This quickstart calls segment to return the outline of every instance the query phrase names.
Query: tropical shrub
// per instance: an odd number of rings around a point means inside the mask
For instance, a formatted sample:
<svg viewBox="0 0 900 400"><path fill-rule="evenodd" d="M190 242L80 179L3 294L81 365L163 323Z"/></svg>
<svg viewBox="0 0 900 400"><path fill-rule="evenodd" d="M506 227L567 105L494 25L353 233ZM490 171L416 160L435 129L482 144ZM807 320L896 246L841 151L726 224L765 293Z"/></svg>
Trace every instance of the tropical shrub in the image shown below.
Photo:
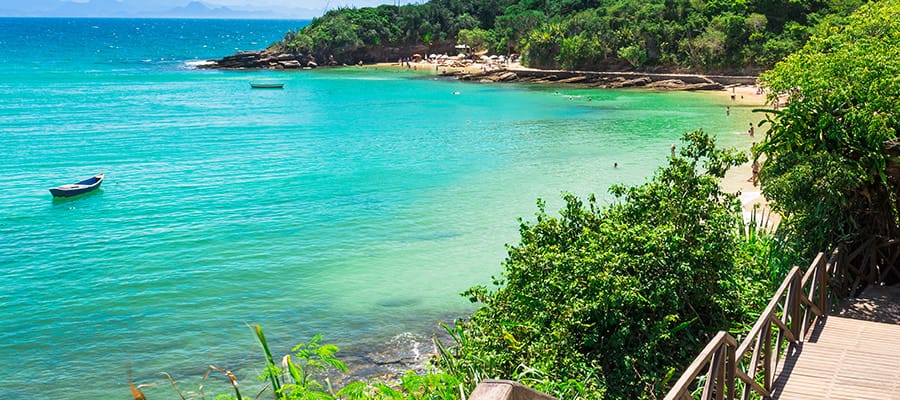
<svg viewBox="0 0 900 400"><path fill-rule="evenodd" d="M457 400L464 399L459 380L450 374L433 370L421 375L410 370L395 380L387 381L376 379L367 382L361 381L354 381L337 390L331 384L329 374L336 372L347 372L347 366L336 357L339 348L332 344L321 344L322 335L315 335L309 342L299 344L292 349L293 354L284 355L278 363L273 356L261 327L254 324L253 329L262 349L265 365L259 379L266 383L262 390L252 396L242 394L235 374L231 371L214 366L205 374L203 380L213 372L224 375L232 386L234 394L220 394L214 397L218 400L242 400L246 398L258 398L269 391L275 400L334 400L338 399L357 400L369 399L380 400ZM173 388L181 399L193 398L194 394L201 398L206 398L202 383L197 392L185 392L178 388L173 377L165 373ZM135 400L145 399L143 393L129 380Z"/></svg>
<svg viewBox="0 0 900 400"><path fill-rule="evenodd" d="M451 329L458 344L446 350L438 365L461 378L471 387L484 377L514 379L562 398L652 398L664 392L675 373L682 371L713 332L722 329L741 329L741 325L753 319L751 310L764 301L771 274L764 259L752 257L767 245L758 239L746 240L737 197L722 192L718 184L728 168L745 160L742 154L716 148L713 138L699 130L684 135L686 146L646 183L635 187L615 186L610 191L620 200L607 207L600 207L592 196L585 202L568 193L559 217L549 215L540 201L535 222L520 223L521 243L510 248L501 278L494 278L494 290L478 285L463 294L484 305L470 318Z"/></svg>
<svg viewBox="0 0 900 400"><path fill-rule="evenodd" d="M761 76L762 83L772 92L771 101L786 100L786 106L769 114L769 134L756 150L765 158L760 176L763 191L774 207L784 215L783 227L790 230L798 240L798 249L808 257L837 241L848 243L863 243L875 238L879 245L889 238L898 238L898 215L900 211L900 153L896 149L900 119L900 17L900 0L887 0L866 4L844 24L825 23L817 28L818 33L803 48Z"/></svg>

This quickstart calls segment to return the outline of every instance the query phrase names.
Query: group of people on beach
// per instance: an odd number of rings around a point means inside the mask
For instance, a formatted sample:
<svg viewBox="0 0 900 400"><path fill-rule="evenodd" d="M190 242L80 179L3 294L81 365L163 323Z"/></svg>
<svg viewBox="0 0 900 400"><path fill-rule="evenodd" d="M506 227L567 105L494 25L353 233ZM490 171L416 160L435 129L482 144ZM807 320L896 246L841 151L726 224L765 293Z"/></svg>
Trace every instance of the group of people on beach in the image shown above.
<svg viewBox="0 0 900 400"><path fill-rule="evenodd" d="M751 171L752 175L747 180L747 182L751 182L756 187L761 166L758 159L754 159L751 165ZM752 138L755 136L755 128L753 122L750 122L747 132L748 136ZM736 102L736 95L737 97L736 89L732 87L730 98L732 103ZM756 85L756 94L760 95L764 94L762 88L758 85ZM726 116L731 116L731 109L730 105L726 105ZM777 110L778 105L774 104ZM743 95L741 95L741 99L743 99ZM752 143L755 147L755 142Z"/></svg>

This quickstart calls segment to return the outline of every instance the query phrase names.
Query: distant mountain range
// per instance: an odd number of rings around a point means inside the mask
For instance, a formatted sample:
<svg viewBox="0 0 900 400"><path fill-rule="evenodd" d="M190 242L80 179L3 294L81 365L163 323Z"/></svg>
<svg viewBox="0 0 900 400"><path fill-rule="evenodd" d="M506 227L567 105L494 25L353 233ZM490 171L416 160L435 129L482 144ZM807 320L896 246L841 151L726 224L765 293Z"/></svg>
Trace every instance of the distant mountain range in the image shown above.
<svg viewBox="0 0 900 400"><path fill-rule="evenodd" d="M183 18L231 18L272 17L274 12L266 10L262 11L237 11L224 6L212 8L203 3L197 1L193 1L182 7L176 7L161 13L160 16Z"/></svg>
<svg viewBox="0 0 900 400"><path fill-rule="evenodd" d="M226 18L237 19L241 18L252 19L309 19L320 16L325 12L321 9L293 8L274 10L251 8L231 8L197 1L193 1L183 6L166 5L161 1L153 5L137 5L118 0L90 0L86 2L51 0L32 0L25 2L18 0L1 0L0 5L0 16L11 17L109 17L132 18Z"/></svg>

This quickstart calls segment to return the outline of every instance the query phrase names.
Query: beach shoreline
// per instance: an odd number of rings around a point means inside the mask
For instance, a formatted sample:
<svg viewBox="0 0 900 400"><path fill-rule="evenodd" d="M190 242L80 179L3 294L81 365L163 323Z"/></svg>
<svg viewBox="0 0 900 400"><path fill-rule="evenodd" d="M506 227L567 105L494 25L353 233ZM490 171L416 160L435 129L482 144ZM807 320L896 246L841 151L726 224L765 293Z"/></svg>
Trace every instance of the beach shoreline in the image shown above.
<svg viewBox="0 0 900 400"><path fill-rule="evenodd" d="M691 91L703 96L709 96L721 103L726 110L741 108L768 108L766 94L760 90L757 84L728 84L717 89L691 89L679 84L659 85L639 85L616 87L638 90ZM527 70L550 73L555 71L530 69L522 67L518 63L511 64L511 68L492 66L481 63L442 65L422 61L406 63L382 63L362 65L366 68L409 70L431 75L458 79L462 76L486 76L486 72L495 75ZM745 220L749 220L754 208L759 212L768 212L768 203L760 190L758 182L752 182L752 154L747 155L751 158L746 162L730 169L720 183L724 192L738 195L741 201ZM607 87L582 83L577 80L561 81L531 80L523 82L516 79L485 80L477 79L460 79L480 83L522 83L545 84L550 83L575 87L603 89ZM750 136L748 127L747 138L747 148L766 136L766 125L760 126L763 117L750 121L754 129L754 135ZM679 74L680 77L692 77L703 79L704 75ZM677 74L658 74L657 76L671 77ZM780 219L773 214L772 222L777 223ZM738 77L742 80L749 81L748 77ZM632 73L639 76L648 74ZM495 68L489 72L485 70Z"/></svg>
<svg viewBox="0 0 900 400"><path fill-rule="evenodd" d="M761 190L758 182L753 182L753 159L754 155L750 152L748 161L730 169L720 183L722 190L727 193L737 194L741 202L745 222L750 220L755 210L758 222L761 214L767 215L767 224L773 229L780 221L780 217L776 214L771 212L768 203ZM714 96L727 107L738 108L738 107L767 108L767 96L754 85L741 85L732 87L719 91L702 92L706 95ZM765 138L767 131L767 125L760 125L763 119L761 114L759 119L755 119L750 122L754 128L754 135L750 136L748 127L747 141L752 145Z"/></svg>

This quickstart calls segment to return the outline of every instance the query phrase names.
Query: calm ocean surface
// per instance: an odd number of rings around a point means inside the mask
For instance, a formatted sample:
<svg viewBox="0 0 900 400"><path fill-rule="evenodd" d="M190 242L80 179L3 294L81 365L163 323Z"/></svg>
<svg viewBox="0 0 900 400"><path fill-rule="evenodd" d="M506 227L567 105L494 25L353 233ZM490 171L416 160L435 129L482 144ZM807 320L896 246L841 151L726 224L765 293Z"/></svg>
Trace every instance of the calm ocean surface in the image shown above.
<svg viewBox="0 0 900 400"><path fill-rule="evenodd" d="M531 218L537 197L548 200L552 211L561 206L560 191L605 196L610 183L640 183L662 162L682 132L701 127L718 135L725 144L747 147L744 131L749 110L735 109L729 119L715 97L709 95L461 83L408 73L354 68L288 72L224 72L191 69L192 62L265 47L305 22L184 20L0 19L0 300L0 399L129 399L126 370L132 363L137 382L158 384L145 390L151 399L176 397L160 371L171 372L187 391L195 388L208 363L235 370L243 384L254 385L261 358L248 324L261 322L278 355L319 332L327 341L356 352L403 337L410 343L426 343L437 322L468 314L474 308L457 293L500 272L506 243L517 243L517 217ZM108 175L101 191L72 201L54 201L46 188L88 177L102 171ZM249 80L283 80L284 90L249 90Z"/></svg>

